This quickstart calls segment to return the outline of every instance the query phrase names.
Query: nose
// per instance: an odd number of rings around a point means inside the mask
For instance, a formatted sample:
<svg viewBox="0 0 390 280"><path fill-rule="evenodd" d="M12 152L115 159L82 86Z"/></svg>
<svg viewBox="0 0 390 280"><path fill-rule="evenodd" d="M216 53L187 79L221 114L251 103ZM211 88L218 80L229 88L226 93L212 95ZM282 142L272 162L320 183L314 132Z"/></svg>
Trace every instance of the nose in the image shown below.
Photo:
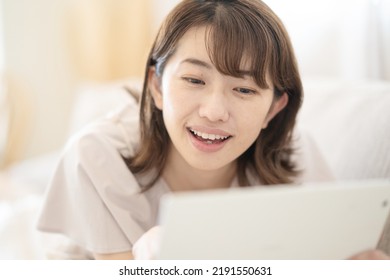
<svg viewBox="0 0 390 280"><path fill-rule="evenodd" d="M200 117L205 118L212 122L226 122L229 118L229 109L228 111L226 96L222 93L224 92L214 92L210 94L209 94L203 98L202 102L199 109L199 113Z"/></svg>

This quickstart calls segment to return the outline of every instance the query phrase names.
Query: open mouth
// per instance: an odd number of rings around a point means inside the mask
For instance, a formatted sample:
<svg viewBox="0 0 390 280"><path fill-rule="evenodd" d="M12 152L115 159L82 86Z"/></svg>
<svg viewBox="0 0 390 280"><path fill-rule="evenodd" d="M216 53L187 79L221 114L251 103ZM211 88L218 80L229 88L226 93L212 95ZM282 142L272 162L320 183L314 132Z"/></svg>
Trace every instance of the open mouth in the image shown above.
<svg viewBox="0 0 390 280"><path fill-rule="evenodd" d="M209 145L218 144L222 143L231 138L233 136L226 136L215 134L210 134L197 131L193 129L188 129L188 130L197 140Z"/></svg>

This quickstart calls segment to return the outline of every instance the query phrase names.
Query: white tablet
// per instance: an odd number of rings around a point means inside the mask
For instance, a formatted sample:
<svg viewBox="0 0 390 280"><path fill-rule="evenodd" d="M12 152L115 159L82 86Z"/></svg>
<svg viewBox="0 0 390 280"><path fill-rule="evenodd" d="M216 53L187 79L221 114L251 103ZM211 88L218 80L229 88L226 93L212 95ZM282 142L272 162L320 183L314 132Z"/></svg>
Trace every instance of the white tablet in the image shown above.
<svg viewBox="0 0 390 280"><path fill-rule="evenodd" d="M237 188L232 189L171 194L164 197L161 203L160 222L164 228L159 259L345 259L363 250L375 248L381 235L386 220L389 214L390 200L390 180L365 181L324 184L314 184L299 186L284 186Z"/></svg>

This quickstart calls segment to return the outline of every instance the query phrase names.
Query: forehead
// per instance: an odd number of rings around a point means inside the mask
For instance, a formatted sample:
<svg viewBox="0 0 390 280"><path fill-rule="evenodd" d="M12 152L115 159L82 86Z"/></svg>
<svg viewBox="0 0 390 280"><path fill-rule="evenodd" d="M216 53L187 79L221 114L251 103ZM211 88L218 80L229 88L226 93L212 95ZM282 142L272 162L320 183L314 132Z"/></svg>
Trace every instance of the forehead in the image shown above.
<svg viewBox="0 0 390 280"><path fill-rule="evenodd" d="M214 39L212 35L212 28L205 26L201 26L199 27L193 27L188 30L179 40L175 49L174 56L183 58L186 57L193 57L209 63L215 66L219 71L230 75L229 71L221 71L221 66L219 62L215 57L214 44ZM234 72L245 72L248 76L248 74L253 75L251 70L252 64L249 55L245 54L245 52L240 55L239 59L239 63L230 63L236 65ZM229 64L229 60L233 60L234 56L227 52L225 58L225 67Z"/></svg>
<svg viewBox="0 0 390 280"><path fill-rule="evenodd" d="M180 39L177 44L176 49L174 54L182 56L195 56L205 58L203 59L209 58L206 45L206 27L195 27L190 29L186 32L184 34Z"/></svg>

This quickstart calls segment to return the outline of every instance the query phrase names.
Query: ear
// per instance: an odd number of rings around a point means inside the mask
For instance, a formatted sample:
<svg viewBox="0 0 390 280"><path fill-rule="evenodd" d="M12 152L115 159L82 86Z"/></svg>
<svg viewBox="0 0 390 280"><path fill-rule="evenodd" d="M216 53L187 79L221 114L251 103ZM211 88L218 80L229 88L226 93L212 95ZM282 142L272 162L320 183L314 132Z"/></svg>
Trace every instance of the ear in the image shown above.
<svg viewBox="0 0 390 280"><path fill-rule="evenodd" d="M281 111L285 108L288 103L289 98L288 97L287 93L284 92L280 98L274 100L266 117L264 121L263 126L262 128L265 129L268 125L269 122Z"/></svg>
<svg viewBox="0 0 390 280"><path fill-rule="evenodd" d="M149 89L155 104L158 109L162 110L163 106L163 98L161 88L161 78L159 78L156 74L156 72L155 67L150 67L148 74L148 81Z"/></svg>

